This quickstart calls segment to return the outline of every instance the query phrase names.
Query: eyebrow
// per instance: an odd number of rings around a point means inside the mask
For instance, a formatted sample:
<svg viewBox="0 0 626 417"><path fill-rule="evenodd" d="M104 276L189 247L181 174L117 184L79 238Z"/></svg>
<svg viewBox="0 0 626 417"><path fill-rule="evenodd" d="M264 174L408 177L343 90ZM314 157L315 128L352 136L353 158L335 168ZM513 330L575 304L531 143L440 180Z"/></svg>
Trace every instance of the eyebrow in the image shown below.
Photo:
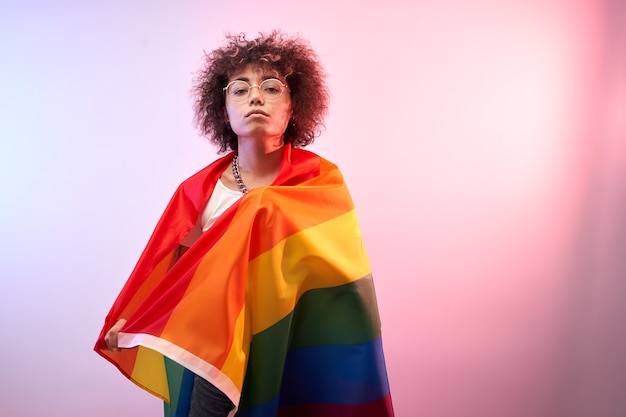
<svg viewBox="0 0 626 417"><path fill-rule="evenodd" d="M266 75L262 77L263 82L264 81L268 79L276 79L284 83L281 79L275 76L267 75ZM244 82L250 83L250 78L246 77L238 77L231 80L233 81L237 80L242 81L246 81Z"/></svg>

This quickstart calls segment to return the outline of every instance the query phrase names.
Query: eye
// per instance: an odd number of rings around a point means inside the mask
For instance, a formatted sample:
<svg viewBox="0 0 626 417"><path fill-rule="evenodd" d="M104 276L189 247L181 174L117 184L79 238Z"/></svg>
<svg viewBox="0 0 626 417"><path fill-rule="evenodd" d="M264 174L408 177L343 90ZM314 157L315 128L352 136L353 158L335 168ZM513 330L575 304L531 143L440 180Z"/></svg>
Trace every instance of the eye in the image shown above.
<svg viewBox="0 0 626 417"><path fill-rule="evenodd" d="M237 81L233 83L232 83L229 89L229 93L234 96L244 96L248 94L249 88L250 88L248 84L242 81Z"/></svg>
<svg viewBox="0 0 626 417"><path fill-rule="evenodd" d="M272 79L271 79L264 81L262 84L262 89L264 94L275 95L280 95L282 92L284 87L282 85L278 80Z"/></svg>

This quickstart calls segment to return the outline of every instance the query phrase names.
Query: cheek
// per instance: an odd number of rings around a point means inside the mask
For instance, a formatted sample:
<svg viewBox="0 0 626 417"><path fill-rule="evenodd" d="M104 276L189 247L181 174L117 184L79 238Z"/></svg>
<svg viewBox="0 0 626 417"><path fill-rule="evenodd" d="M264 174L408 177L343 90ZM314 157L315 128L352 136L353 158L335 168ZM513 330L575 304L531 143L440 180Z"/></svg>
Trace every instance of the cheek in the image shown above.
<svg viewBox="0 0 626 417"><path fill-rule="evenodd" d="M293 111L291 104L292 103L289 103L285 106L284 111L284 116L288 124L289 119L292 117Z"/></svg>
<svg viewBox="0 0 626 417"><path fill-rule="evenodd" d="M289 123L291 116L292 113L290 108L284 108L282 114L282 118L281 122L282 126L286 128L286 127Z"/></svg>
<svg viewBox="0 0 626 417"><path fill-rule="evenodd" d="M235 109L232 105L229 105L227 104L224 109L224 116L226 120L231 120L235 117L237 113Z"/></svg>

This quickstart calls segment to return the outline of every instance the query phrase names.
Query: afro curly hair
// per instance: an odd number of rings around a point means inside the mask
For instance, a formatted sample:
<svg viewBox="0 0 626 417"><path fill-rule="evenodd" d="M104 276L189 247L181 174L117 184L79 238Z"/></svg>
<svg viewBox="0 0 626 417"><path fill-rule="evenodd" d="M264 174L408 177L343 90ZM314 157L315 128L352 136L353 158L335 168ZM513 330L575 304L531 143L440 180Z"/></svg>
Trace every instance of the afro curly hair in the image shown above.
<svg viewBox="0 0 626 417"><path fill-rule="evenodd" d="M248 64L256 64L268 66L283 76L289 88L292 105L292 118L284 134L284 142L296 147L304 147L312 143L324 128L324 119L328 112L329 95L325 80L325 73L317 55L310 46L309 42L299 37L290 37L277 30L267 33L259 33L259 37L249 40L244 33L226 35L226 45L204 55L205 59L204 66L198 73L192 91L195 101L193 106L195 123L201 134L218 146L220 153L238 149L237 137L224 118L225 96L223 89L232 75Z"/></svg>

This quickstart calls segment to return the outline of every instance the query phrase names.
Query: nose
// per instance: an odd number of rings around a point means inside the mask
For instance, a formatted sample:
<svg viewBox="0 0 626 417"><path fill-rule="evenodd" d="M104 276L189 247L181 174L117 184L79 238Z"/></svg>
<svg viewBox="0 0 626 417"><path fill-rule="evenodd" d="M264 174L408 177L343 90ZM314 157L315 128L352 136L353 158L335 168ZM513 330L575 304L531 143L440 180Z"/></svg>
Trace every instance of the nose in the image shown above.
<svg viewBox="0 0 626 417"><path fill-rule="evenodd" d="M250 87L248 100L250 104L256 103L257 104L263 104L264 102L264 98L260 86L256 85Z"/></svg>

